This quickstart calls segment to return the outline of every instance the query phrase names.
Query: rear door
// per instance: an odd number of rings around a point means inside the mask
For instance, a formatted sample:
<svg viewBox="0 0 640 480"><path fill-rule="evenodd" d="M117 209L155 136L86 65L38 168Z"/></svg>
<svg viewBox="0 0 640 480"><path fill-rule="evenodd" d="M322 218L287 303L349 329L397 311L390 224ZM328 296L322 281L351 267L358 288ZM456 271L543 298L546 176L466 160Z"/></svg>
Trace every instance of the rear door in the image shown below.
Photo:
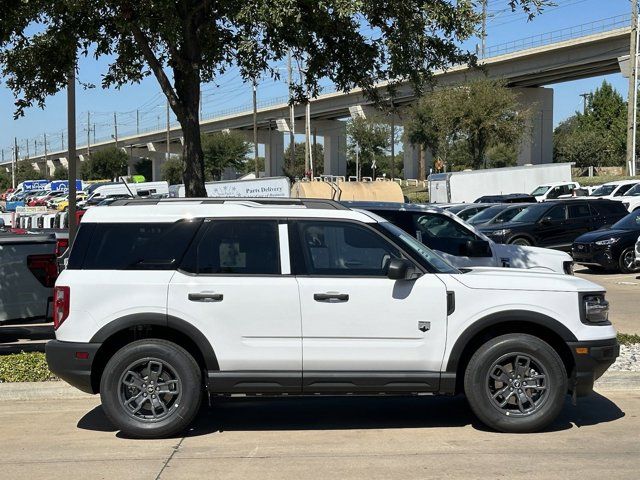
<svg viewBox="0 0 640 480"><path fill-rule="evenodd" d="M402 252L378 232L366 225L345 221L303 220L294 223L292 242L296 247L295 266L300 294L303 331L303 388L305 392L390 391L413 388L417 391L431 391L437 387L446 338L447 318L447 295L444 283L435 274L425 274L415 280L390 280L386 274L386 267L392 258L403 258Z"/></svg>
<svg viewBox="0 0 640 480"><path fill-rule="evenodd" d="M210 377L217 376L211 383L213 389L237 392L272 389L283 391L299 391L302 366L302 350L300 308L297 282L290 273L287 226L272 220L243 218L236 220L207 220L171 281L168 296L168 314L186 321L200 330L211 343L219 364L220 372L210 372Z"/></svg>
<svg viewBox="0 0 640 480"><path fill-rule="evenodd" d="M572 243L579 236L590 231L597 229L598 225L594 218L594 214L586 202L575 202L571 201L567 206L566 236L565 243Z"/></svg>
<svg viewBox="0 0 640 480"><path fill-rule="evenodd" d="M543 247L557 248L567 245L571 246L571 241L567 241L566 226L566 208L564 204L558 204L547 211L537 223L534 234L536 238L537 245Z"/></svg>

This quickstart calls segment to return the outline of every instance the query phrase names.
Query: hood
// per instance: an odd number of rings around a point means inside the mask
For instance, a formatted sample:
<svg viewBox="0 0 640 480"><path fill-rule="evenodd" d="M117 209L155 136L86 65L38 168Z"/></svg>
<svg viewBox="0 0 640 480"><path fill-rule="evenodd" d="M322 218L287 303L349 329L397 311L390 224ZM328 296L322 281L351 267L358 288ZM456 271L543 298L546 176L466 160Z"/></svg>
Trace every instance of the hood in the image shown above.
<svg viewBox="0 0 640 480"><path fill-rule="evenodd" d="M616 238L628 236L631 237L636 237L640 232L640 231L636 231L617 229L601 229L581 235L574 240L574 242L579 243L590 243L601 240L605 240L611 238Z"/></svg>
<svg viewBox="0 0 640 480"><path fill-rule="evenodd" d="M605 291L605 288L592 282L575 276L512 268L497 268L475 267L462 274L452 275L450 276L468 288L484 290L512 290L567 292L592 292Z"/></svg>
<svg viewBox="0 0 640 480"><path fill-rule="evenodd" d="M486 232L484 233L505 229L511 229L520 227L523 225L527 225L527 223L521 222L507 222L499 224L492 224L488 225L484 224L475 225L476 228L482 232Z"/></svg>

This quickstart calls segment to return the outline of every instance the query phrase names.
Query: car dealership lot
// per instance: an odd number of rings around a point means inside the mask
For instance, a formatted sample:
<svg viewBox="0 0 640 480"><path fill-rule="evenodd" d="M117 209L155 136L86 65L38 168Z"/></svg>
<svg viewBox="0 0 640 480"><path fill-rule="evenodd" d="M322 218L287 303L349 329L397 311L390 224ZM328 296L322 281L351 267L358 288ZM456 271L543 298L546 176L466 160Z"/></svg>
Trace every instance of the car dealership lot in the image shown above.
<svg viewBox="0 0 640 480"><path fill-rule="evenodd" d="M334 398L297 399L293 398L222 400L201 412L193 428L186 437L142 441L123 438L107 421L96 397L15 402L0 400L0 423L2 427L0 466L4 478L18 479L51 478L165 479L212 478L220 479L377 478L559 478L567 479L613 478L636 478L640 462L640 418L634 413L640 410L640 391L601 391L579 401L577 407L572 407L568 399L562 413L549 430L538 434L510 435L486 431L473 417L463 397L452 399L440 397Z"/></svg>

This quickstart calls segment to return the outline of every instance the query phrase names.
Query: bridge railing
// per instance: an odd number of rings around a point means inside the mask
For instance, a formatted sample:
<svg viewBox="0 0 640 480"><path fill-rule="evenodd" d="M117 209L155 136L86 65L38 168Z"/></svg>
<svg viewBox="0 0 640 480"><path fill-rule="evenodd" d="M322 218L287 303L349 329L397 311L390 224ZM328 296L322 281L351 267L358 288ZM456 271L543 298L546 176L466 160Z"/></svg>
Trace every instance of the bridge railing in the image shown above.
<svg viewBox="0 0 640 480"><path fill-rule="evenodd" d="M543 46L549 45L560 42L579 38L598 33L602 33L623 28L630 27L631 23L631 18L628 14L616 16L562 29L487 47L484 58L489 58Z"/></svg>

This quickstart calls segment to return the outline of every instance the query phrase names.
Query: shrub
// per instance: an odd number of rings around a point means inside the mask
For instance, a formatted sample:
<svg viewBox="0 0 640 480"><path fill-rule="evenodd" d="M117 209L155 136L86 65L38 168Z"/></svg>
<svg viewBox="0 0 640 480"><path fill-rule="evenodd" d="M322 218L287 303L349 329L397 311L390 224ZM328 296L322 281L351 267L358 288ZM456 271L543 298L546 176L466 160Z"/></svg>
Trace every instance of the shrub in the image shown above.
<svg viewBox="0 0 640 480"><path fill-rule="evenodd" d="M22 351L22 353L9 355L0 357L0 383L17 382L36 382L56 380L56 378L50 371L47 364L44 353L36 352L27 353Z"/></svg>

